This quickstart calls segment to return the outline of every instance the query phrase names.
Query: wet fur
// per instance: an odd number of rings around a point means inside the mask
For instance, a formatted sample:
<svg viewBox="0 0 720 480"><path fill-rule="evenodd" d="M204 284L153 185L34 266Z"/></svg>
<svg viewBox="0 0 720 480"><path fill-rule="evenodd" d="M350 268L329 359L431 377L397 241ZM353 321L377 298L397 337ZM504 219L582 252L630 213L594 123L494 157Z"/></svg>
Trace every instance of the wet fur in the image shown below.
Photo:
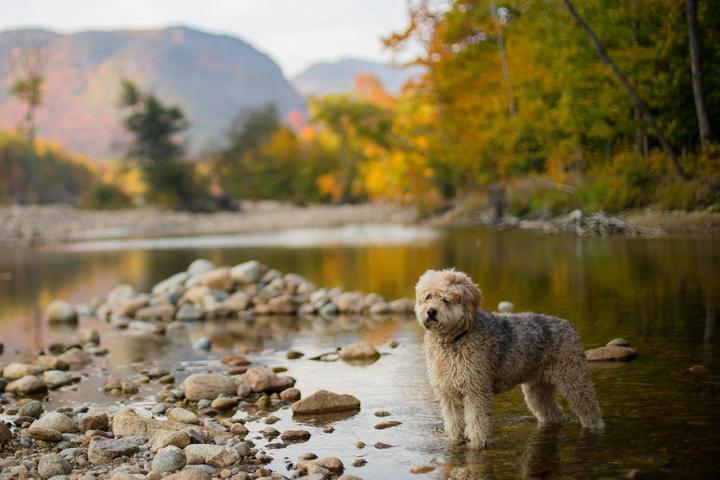
<svg viewBox="0 0 720 480"><path fill-rule="evenodd" d="M602 430L604 425L587 367L583 346L575 329L567 320L534 313L505 314L479 312L482 293L466 274L452 270L430 270L421 276L416 286L416 318L425 329L424 347L431 386L441 405L446 434L454 444L467 439L473 447L484 447L491 435L492 397L521 383L527 406L541 424L560 423L562 414L553 396L558 393L565 398L585 429Z"/></svg>

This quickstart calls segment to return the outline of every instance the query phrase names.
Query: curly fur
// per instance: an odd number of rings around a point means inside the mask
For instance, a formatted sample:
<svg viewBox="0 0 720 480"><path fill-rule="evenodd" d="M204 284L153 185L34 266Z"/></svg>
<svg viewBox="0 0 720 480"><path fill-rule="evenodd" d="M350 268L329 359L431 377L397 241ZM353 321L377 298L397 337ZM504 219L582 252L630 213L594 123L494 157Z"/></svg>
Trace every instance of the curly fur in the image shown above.
<svg viewBox="0 0 720 480"><path fill-rule="evenodd" d="M487 313L478 310L483 294L466 274L452 270L429 270L421 276L416 286L416 318L425 329L424 347L431 387L441 403L446 434L453 443L460 443L466 438L473 447L484 447L491 434L492 397L521 383L527 406L541 424L560 423L562 411L553 398L557 392L565 398L585 429L602 430L604 425L587 367L583 346L575 329L567 320L529 312L516 314Z"/></svg>

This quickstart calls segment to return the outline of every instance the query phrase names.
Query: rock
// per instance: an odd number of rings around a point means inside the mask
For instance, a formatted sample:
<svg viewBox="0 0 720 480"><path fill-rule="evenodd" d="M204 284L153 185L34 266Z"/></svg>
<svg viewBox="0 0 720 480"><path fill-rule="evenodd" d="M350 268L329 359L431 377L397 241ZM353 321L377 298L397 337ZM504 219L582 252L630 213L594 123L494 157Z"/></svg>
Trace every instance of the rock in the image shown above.
<svg viewBox="0 0 720 480"><path fill-rule="evenodd" d="M585 353L588 361L632 361L637 355L637 351L631 347L617 346L605 346L587 350Z"/></svg>
<svg viewBox="0 0 720 480"><path fill-rule="evenodd" d="M241 423L234 423L230 428L230 433L237 436L245 437L248 433L249 432L247 428Z"/></svg>
<svg viewBox="0 0 720 480"><path fill-rule="evenodd" d="M73 323L77 321L77 313L73 306L64 301L58 300L53 300L46 309L45 314L48 321L52 323Z"/></svg>
<svg viewBox="0 0 720 480"><path fill-rule="evenodd" d="M42 415L43 411L43 407L41 402L37 400L32 400L22 405L18 411L18 416L25 416L29 417L38 418Z"/></svg>
<svg viewBox="0 0 720 480"><path fill-rule="evenodd" d="M109 427L109 422L107 414L103 412L98 412L90 411L81 416L78 423L81 432L85 432L89 430L99 430L106 431Z"/></svg>
<svg viewBox="0 0 720 480"><path fill-rule="evenodd" d="M79 379L79 377L69 372L58 370L48 370L43 373L43 380L49 389L53 389L58 388L62 386L70 384Z"/></svg>
<svg viewBox="0 0 720 480"><path fill-rule="evenodd" d="M192 304L186 303L181 306L178 310L175 316L175 320L186 322L193 322L201 320L203 317L204 313L202 309Z"/></svg>
<svg viewBox="0 0 720 480"><path fill-rule="evenodd" d="M374 414L377 417L386 417L391 415L391 413L387 411L383 410L381 410L374 412Z"/></svg>
<svg viewBox="0 0 720 480"><path fill-rule="evenodd" d="M380 356L379 352L372 346L365 342L361 342L343 347L339 352L339 357L343 360L349 362L370 362L378 359Z"/></svg>
<svg viewBox="0 0 720 480"><path fill-rule="evenodd" d="M512 302L508 301L500 301L498 304L497 308L498 312L505 313L509 313L513 311L514 309L514 305Z"/></svg>
<svg viewBox="0 0 720 480"><path fill-rule="evenodd" d="M297 309L292 296L287 294L284 294L271 299L267 302L269 313L276 314L285 314L287 315L295 313Z"/></svg>
<svg viewBox="0 0 720 480"><path fill-rule="evenodd" d="M397 426L402 424L402 422L398 421L389 420L387 421L380 422L373 427L376 429L381 430Z"/></svg>
<svg viewBox="0 0 720 480"><path fill-rule="evenodd" d="M608 346L630 347L630 343L626 340L622 338L615 338L610 341L605 345Z"/></svg>
<svg viewBox="0 0 720 480"><path fill-rule="evenodd" d="M343 462L339 459L335 457L324 457L315 461L317 465L322 467L337 475L341 475L344 471L344 467Z"/></svg>
<svg viewBox="0 0 720 480"><path fill-rule="evenodd" d="M186 463L186 457L184 451L175 446L166 446L158 451L154 458L153 458L151 466L153 471L164 473L177 471L185 467Z"/></svg>
<svg viewBox="0 0 720 480"><path fill-rule="evenodd" d="M706 375L709 373L709 369L703 365L695 365L689 368L688 369L688 373L689 372L696 375Z"/></svg>
<svg viewBox="0 0 720 480"><path fill-rule="evenodd" d="M261 431L262 435L269 439L273 439L279 436L280 432L276 429L272 427L266 427Z"/></svg>
<svg viewBox="0 0 720 480"><path fill-rule="evenodd" d="M231 366L244 366L252 364L247 358L241 355L229 355L222 357L221 362L226 365Z"/></svg>
<svg viewBox="0 0 720 480"><path fill-rule="evenodd" d="M414 311L414 307L415 303L414 300L406 298L402 298L390 302L390 307L393 313L402 314L412 314Z"/></svg>
<svg viewBox="0 0 720 480"><path fill-rule="evenodd" d="M206 471L200 467L185 467L182 471L172 474L168 476L164 477L164 480L211 480L212 476Z"/></svg>
<svg viewBox="0 0 720 480"><path fill-rule="evenodd" d="M100 344L100 337L99 333L97 329L89 328L84 328L78 330L77 334L78 342L82 344L90 344L88 343L96 344Z"/></svg>
<svg viewBox="0 0 720 480"><path fill-rule="evenodd" d="M225 290L225 291L229 290L233 287L234 281L230 274L230 268L226 267L221 267L204 273L200 275L200 284L212 289Z"/></svg>
<svg viewBox="0 0 720 480"><path fill-rule="evenodd" d="M89 461L94 464L104 464L111 463L115 458L122 457L129 457L135 454L138 450L138 446L127 439L107 439L96 435L90 442L87 452L87 456Z"/></svg>
<svg viewBox="0 0 720 480"><path fill-rule="evenodd" d="M182 449L191 443L191 437L186 431L157 430L150 440L151 447L151 451L158 451L163 448L169 446L174 446Z"/></svg>
<svg viewBox="0 0 720 480"><path fill-rule="evenodd" d="M10 441L13 437L12 431L10 429L3 421L0 421L0 445L3 445Z"/></svg>
<svg viewBox="0 0 720 480"><path fill-rule="evenodd" d="M115 304L112 308L112 314L116 317L135 317L139 311L148 305L150 301L150 296L146 294L141 294Z"/></svg>
<svg viewBox="0 0 720 480"><path fill-rule="evenodd" d="M367 464L367 460L363 458L357 458L353 460L352 465L355 467L361 467Z"/></svg>
<svg viewBox="0 0 720 480"><path fill-rule="evenodd" d="M7 365L2 371L2 375L6 380L11 381L19 379L26 376L30 376L35 375L40 373L43 369L33 365L14 362Z"/></svg>
<svg viewBox="0 0 720 480"><path fill-rule="evenodd" d="M125 410L115 415L112 421L112 431L115 436L125 437L135 435L141 435L151 439L159 431L183 431L189 428L187 424L171 421L163 421L150 418L145 418L140 416L132 410ZM205 438L220 441L226 440L232 436L229 433L221 430L197 426L192 428L202 434Z"/></svg>
<svg viewBox="0 0 720 480"><path fill-rule="evenodd" d="M301 399L301 392L296 388L289 388L282 391L279 395L281 399L289 402L295 402Z"/></svg>
<svg viewBox="0 0 720 480"><path fill-rule="evenodd" d="M359 449L363 449L366 445L363 441L358 441L357 443L356 441L355 447Z"/></svg>
<svg viewBox="0 0 720 480"><path fill-rule="evenodd" d="M249 307L251 298L248 294L242 291L239 291L234 293L227 298L222 302L223 307L232 312L238 312L246 310Z"/></svg>
<svg viewBox="0 0 720 480"><path fill-rule="evenodd" d="M196 414L190 411L183 408L172 408L167 414L168 419L178 422L188 424L199 425L200 421Z"/></svg>
<svg viewBox="0 0 720 480"><path fill-rule="evenodd" d="M62 413L54 411L44 413L37 421L33 422L33 425L58 431L62 433L73 433L79 431L77 424L69 417Z"/></svg>
<svg viewBox="0 0 720 480"><path fill-rule="evenodd" d="M214 466L218 468L223 468L233 464L238 460L238 456L236 453L225 447L220 445L206 444L190 444L183 449L183 450L187 457L194 455L202 457L207 464Z"/></svg>
<svg viewBox="0 0 720 480"><path fill-rule="evenodd" d="M419 466L413 467L408 471L412 474L421 474L428 473L433 471L437 468L436 467L431 465L422 465L424 466Z"/></svg>
<svg viewBox="0 0 720 480"><path fill-rule="evenodd" d="M194 350L207 351L211 350L212 346L212 341L207 337L201 337L192 342L192 347Z"/></svg>
<svg viewBox="0 0 720 480"><path fill-rule="evenodd" d="M40 355L36 357L33 363L45 369L52 370L69 370L69 365L60 359L56 356L52 355Z"/></svg>
<svg viewBox="0 0 720 480"><path fill-rule="evenodd" d="M241 284L250 284L255 283L259 280L263 273L263 268L259 261L251 260L237 265L231 268L230 273L231 276L234 281Z"/></svg>
<svg viewBox="0 0 720 480"><path fill-rule="evenodd" d="M302 430L288 430L282 433L281 438L283 442L290 443L300 443L305 442L310 439L311 435L309 431L300 429Z"/></svg>
<svg viewBox="0 0 720 480"><path fill-rule="evenodd" d="M293 378L286 376L280 376L273 372L270 368L263 366L249 368L243 377L242 382L250 386L254 392L269 392L267 393L279 392L293 386L295 382Z"/></svg>
<svg viewBox="0 0 720 480"><path fill-rule="evenodd" d="M238 400L235 398L223 397L219 397L212 401L210 407L220 411L224 411L229 410L233 408L238 405Z"/></svg>
<svg viewBox="0 0 720 480"><path fill-rule="evenodd" d="M180 290L185 282L191 275L186 272L180 272L172 276L157 283L151 290L153 295L167 294L173 292Z"/></svg>
<svg viewBox="0 0 720 480"><path fill-rule="evenodd" d="M136 319L144 321L153 321L168 322L172 320L175 314L175 307L169 303L161 303L159 304L146 306L138 310L135 315Z"/></svg>
<svg viewBox="0 0 720 480"><path fill-rule="evenodd" d="M378 442L373 446L377 449L386 449L391 448L394 446L392 445L386 444L382 442Z"/></svg>
<svg viewBox="0 0 720 480"><path fill-rule="evenodd" d="M58 356L58 359L68 364L72 369L78 369L92 363L92 357L85 352L79 348L72 348Z"/></svg>
<svg viewBox="0 0 720 480"><path fill-rule="evenodd" d="M32 438L48 442L58 442L62 440L62 433L56 430L36 425L31 425L28 429L28 433Z"/></svg>
<svg viewBox="0 0 720 480"><path fill-rule="evenodd" d="M233 395L237 387L234 381L229 377L215 373L196 373L186 378L182 385L183 390L187 399L196 401L204 399L213 400L223 394L228 395Z"/></svg>
<svg viewBox="0 0 720 480"><path fill-rule="evenodd" d="M190 264L186 270L188 274L193 275L203 274L216 268L215 264L211 261L203 258L195 260Z"/></svg>
<svg viewBox="0 0 720 480"><path fill-rule="evenodd" d="M201 305L203 303L203 299L207 297L211 293L211 289L205 286L197 286L188 289L182 296L182 301L197 305Z"/></svg>
<svg viewBox="0 0 720 480"><path fill-rule="evenodd" d="M286 353L286 358L291 360L298 359L304 356L304 353L298 351L290 350Z"/></svg>
<svg viewBox="0 0 720 480"><path fill-rule="evenodd" d="M383 315L387 314L392 313L392 309L389 303L384 301L371 304L368 310L370 314L375 315Z"/></svg>
<svg viewBox="0 0 720 480"><path fill-rule="evenodd" d="M364 304L364 294L360 292L344 292L338 296L336 303L340 312L345 313L357 313L362 312Z"/></svg>
<svg viewBox="0 0 720 480"><path fill-rule="evenodd" d="M33 375L28 375L11 382L6 385L5 390L7 392L14 393L21 396L39 393L43 393L47 391L47 387L43 380Z"/></svg>
<svg viewBox="0 0 720 480"><path fill-rule="evenodd" d="M325 390L320 390L307 397L294 403L292 406L293 413L298 415L330 413L360 409L360 402L355 396L344 394L338 394Z"/></svg>
<svg viewBox="0 0 720 480"><path fill-rule="evenodd" d="M69 462L59 454L55 453L50 453L41 456L37 467L38 473L42 479L47 479L54 476L65 475L69 475L72 469Z"/></svg>
<svg viewBox="0 0 720 480"><path fill-rule="evenodd" d="M339 309L336 303L332 302L327 302L318 308L318 314L322 316L334 316L339 313Z"/></svg>

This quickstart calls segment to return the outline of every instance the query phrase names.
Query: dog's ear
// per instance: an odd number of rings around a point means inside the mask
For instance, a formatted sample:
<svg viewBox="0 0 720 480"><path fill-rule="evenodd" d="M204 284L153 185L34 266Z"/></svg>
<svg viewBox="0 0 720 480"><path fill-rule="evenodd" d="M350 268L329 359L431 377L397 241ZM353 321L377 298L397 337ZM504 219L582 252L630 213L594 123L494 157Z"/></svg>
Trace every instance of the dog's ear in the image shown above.
<svg viewBox="0 0 720 480"><path fill-rule="evenodd" d="M452 270L448 272L449 274L449 283L459 290L463 302L473 306L478 309L482 300L482 293L478 286L476 285L468 275L462 272Z"/></svg>

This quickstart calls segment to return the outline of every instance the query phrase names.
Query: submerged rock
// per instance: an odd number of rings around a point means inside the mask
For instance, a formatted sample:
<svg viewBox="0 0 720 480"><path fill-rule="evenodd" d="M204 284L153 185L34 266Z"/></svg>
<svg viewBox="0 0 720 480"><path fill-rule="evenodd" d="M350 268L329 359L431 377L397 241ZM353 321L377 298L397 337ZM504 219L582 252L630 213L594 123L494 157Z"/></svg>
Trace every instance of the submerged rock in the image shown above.
<svg viewBox="0 0 720 480"><path fill-rule="evenodd" d="M330 413L347 411L360 409L360 402L356 397L346 394L339 394L325 390L320 390L305 398L294 403L292 406L293 413L298 415Z"/></svg>

